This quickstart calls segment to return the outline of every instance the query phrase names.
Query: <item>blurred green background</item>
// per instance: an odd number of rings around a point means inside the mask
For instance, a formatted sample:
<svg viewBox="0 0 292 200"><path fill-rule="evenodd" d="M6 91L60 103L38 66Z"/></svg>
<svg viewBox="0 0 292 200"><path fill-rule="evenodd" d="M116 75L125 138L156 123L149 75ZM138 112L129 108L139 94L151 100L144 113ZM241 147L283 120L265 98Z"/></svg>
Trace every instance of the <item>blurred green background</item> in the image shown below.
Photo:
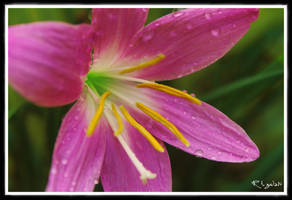
<svg viewBox="0 0 292 200"><path fill-rule="evenodd" d="M185 89L190 93L195 93L198 97L219 109L244 128L251 138L257 145L261 153L260 158L253 162L240 164L215 162L193 156L171 146L167 145L172 165L173 181L173 191L283 191L283 185L279 187L271 187L267 190L255 188L250 182L254 180L259 180L265 183L280 182L284 184L284 84L284 9L278 8L271 8L267 9L260 9L260 14L258 20L252 24L249 31L239 43L226 55L211 66L200 71L176 80L163 82L181 90ZM39 107L25 100L9 86L8 141L8 160L9 164L8 175L8 191L45 191L54 143L63 117L71 105L54 108L47 108ZM90 15L91 9L36 9L8 8L8 24L12 25L36 21L55 20L76 24L83 23L90 23ZM147 23L169 13L176 11L176 9L150 9ZM103 191L100 184L96 187L96 191Z"/></svg>

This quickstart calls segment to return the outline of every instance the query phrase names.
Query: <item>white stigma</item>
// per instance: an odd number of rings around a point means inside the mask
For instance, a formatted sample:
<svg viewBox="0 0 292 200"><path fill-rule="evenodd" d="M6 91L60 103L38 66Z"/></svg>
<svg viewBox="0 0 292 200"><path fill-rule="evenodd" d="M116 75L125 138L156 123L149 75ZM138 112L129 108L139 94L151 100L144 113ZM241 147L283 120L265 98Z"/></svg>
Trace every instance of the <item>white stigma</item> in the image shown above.
<svg viewBox="0 0 292 200"><path fill-rule="evenodd" d="M126 141L123 137L122 134L120 134L116 136L118 140L122 146L128 156L135 167L139 173L140 174L140 178L143 184L146 184L148 179L152 179L156 178L157 175L144 167L144 166L139 160ZM108 108L110 108L109 103L106 103L106 107L107 106L104 110L104 113L109 123L113 130L117 130L117 123L115 123L115 119L113 115ZM125 134L125 129L123 133Z"/></svg>

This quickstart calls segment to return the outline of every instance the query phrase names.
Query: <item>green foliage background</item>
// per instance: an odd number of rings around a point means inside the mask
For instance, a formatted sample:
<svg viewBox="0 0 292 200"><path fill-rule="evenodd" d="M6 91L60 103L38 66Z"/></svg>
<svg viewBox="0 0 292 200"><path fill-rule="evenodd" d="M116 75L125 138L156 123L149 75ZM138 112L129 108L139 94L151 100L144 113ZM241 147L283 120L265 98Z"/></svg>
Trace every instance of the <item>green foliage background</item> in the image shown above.
<svg viewBox="0 0 292 200"><path fill-rule="evenodd" d="M272 9L260 9L260 14L258 20L252 24L250 30L234 48L222 58L207 68L179 79L163 82L181 90L185 89L190 93L195 93L198 97L219 109L243 127L260 149L261 155L259 159L253 162L240 164L216 162L192 156L171 146L167 145L172 165L173 181L173 191L283 191L283 186L270 188L266 190L256 188L250 182L254 180L261 180L267 183L280 181L284 185L284 78L284 8ZM27 101L23 98L9 86L8 141L8 175L9 191L44 191L46 186L53 147L62 119L71 105L54 108L39 107ZM10 8L8 12L8 24L12 25L37 21L56 20L75 24L84 23L90 23L90 9L32 9ZM176 10L177 9L151 9L147 23ZM95 191L102 191L102 186L98 185Z"/></svg>

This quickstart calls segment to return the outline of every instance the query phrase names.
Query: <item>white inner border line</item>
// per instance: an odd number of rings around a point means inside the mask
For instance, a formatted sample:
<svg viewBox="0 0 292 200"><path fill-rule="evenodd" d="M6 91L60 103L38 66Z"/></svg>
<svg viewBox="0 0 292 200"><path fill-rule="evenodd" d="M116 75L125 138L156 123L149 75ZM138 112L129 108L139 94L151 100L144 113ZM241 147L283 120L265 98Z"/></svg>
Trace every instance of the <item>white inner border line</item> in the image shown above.
<svg viewBox="0 0 292 200"><path fill-rule="evenodd" d="M5 194L8 195L97 195L95 196L102 195L157 195L166 196L179 195L186 196L193 195L239 195L259 195L257 196L266 195L287 195L287 149L287 79L288 78L287 63L287 5L277 4L279 5L210 5L206 5L200 4L194 5L172 4L168 5L162 4L152 5L148 4L138 5L106 5L102 4L98 5L85 5L81 4L69 5L64 4L58 5L45 4L41 5L26 4L10 5L6 4L5 7L5 114L6 112L5 119ZM8 50L7 52L8 46L8 8L283 8L284 10L284 192L9 192L8 189Z"/></svg>

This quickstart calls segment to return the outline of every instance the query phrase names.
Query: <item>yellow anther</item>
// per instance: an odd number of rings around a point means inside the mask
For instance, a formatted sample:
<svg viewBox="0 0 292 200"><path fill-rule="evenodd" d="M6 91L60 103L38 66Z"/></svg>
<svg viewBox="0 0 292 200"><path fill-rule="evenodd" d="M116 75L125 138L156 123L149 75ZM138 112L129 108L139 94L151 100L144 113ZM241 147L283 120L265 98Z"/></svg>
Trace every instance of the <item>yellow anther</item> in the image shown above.
<svg viewBox="0 0 292 200"><path fill-rule="evenodd" d="M160 122L162 124L172 132L184 145L188 147L190 144L184 137L180 131L170 122L162 116L162 115L143 104L138 102L137 101L136 105L139 109L152 118L156 121Z"/></svg>
<svg viewBox="0 0 292 200"><path fill-rule="evenodd" d="M158 55L158 56L153 59L141 64L127 68L121 71L120 74L130 73L131 72L145 68L153 65L156 64L165 58L165 55L161 54Z"/></svg>
<svg viewBox="0 0 292 200"><path fill-rule="evenodd" d="M117 136L122 132L124 127L123 124L122 120L117 110L116 111L116 106L115 108L114 104L112 104L112 109L115 116L117 120L118 125L118 129L114 132L114 135Z"/></svg>
<svg viewBox="0 0 292 200"><path fill-rule="evenodd" d="M122 112L127 121L143 135L152 145L156 150L160 152L164 152L164 149L154 137L140 124L131 116L125 108L125 107L121 105L120 108L120 109Z"/></svg>
<svg viewBox="0 0 292 200"><path fill-rule="evenodd" d="M161 91L167 93L171 95L177 96L185 99L198 105L200 105L203 103L200 100L186 93L176 89L160 84L154 83L143 83L136 85L136 87L141 88L150 88Z"/></svg>
<svg viewBox="0 0 292 200"><path fill-rule="evenodd" d="M104 107L106 97L111 93L108 91L106 92L101 96L99 106L97 110L88 127L86 134L89 138L93 133L95 129L102 114Z"/></svg>

